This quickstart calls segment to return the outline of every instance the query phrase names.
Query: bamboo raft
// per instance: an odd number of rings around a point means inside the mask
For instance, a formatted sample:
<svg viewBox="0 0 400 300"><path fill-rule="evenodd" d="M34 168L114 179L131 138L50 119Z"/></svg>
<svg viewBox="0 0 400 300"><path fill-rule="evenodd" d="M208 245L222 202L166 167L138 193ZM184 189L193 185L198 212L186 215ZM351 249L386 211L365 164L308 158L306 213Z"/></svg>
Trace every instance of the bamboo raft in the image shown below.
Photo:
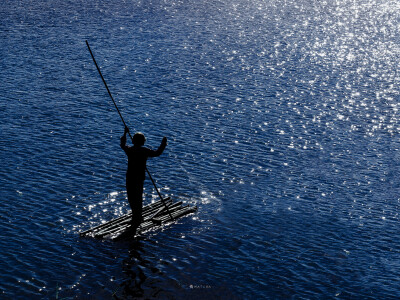
<svg viewBox="0 0 400 300"><path fill-rule="evenodd" d="M169 197L163 200L165 201L160 200L151 204L144 206L142 211L143 221L136 230L136 234L142 233L159 228L162 225L176 220L182 217L195 212L198 208L187 205L184 206L182 202L173 202ZM81 237L108 238L115 240L135 235L130 228L130 224L132 217L132 212L84 231L79 233Z"/></svg>

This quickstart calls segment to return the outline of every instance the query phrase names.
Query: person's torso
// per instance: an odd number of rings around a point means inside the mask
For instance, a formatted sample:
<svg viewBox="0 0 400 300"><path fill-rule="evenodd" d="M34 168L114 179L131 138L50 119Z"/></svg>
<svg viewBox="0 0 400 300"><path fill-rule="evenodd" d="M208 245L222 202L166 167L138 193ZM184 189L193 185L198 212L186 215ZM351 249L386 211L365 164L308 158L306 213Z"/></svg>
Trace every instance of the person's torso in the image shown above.
<svg viewBox="0 0 400 300"><path fill-rule="evenodd" d="M128 158L128 168L127 173L129 176L134 177L140 179L144 179L145 177L146 162L148 157L148 153L149 149L145 147L138 147L134 146L129 148L127 152Z"/></svg>

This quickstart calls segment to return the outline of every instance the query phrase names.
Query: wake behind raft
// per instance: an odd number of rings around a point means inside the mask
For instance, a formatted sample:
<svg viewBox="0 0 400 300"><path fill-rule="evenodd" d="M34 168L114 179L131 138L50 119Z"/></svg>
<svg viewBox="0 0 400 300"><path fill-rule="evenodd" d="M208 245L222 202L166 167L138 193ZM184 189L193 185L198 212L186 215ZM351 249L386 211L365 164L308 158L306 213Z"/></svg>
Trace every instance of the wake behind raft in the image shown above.
<svg viewBox="0 0 400 300"><path fill-rule="evenodd" d="M145 169L155 188L160 198L160 200L142 208L142 223L136 228L131 227L132 221L132 212L115 219L82 232L80 232L80 236L89 236L97 238L103 238L120 239L134 236L140 233L161 227L163 224L172 222L182 217L195 212L197 207L184 206L182 202L172 202L170 198L163 199L148 169ZM128 128L120 112L103 76L87 41L86 42L87 46L96 67L103 82L114 105L125 127ZM129 136L134 142L128 129Z"/></svg>

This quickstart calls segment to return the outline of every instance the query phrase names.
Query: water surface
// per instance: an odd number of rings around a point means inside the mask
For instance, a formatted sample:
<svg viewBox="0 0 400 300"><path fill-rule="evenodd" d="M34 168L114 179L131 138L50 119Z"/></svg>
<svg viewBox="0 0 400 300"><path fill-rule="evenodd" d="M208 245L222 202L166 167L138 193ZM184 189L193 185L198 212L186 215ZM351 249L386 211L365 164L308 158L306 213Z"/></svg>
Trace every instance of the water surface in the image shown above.
<svg viewBox="0 0 400 300"><path fill-rule="evenodd" d="M109 298L221 298L225 299L338 298L382 299L400 297L400 244L398 240L400 182L397 173L400 164L399 147L399 3L391 0L283 1L157 1L24 1L5 1L0 9L0 131L1 194L0 215L0 292L3 299ZM149 146L156 148L164 135L170 139L163 157L149 160L148 166L163 194L199 207L198 213L137 240L117 243L79 238L78 232L128 212L124 182L126 159L118 144L123 127L86 49L85 40L89 41L99 64L121 111L131 129L145 132ZM146 181L145 204L157 200L156 192Z"/></svg>

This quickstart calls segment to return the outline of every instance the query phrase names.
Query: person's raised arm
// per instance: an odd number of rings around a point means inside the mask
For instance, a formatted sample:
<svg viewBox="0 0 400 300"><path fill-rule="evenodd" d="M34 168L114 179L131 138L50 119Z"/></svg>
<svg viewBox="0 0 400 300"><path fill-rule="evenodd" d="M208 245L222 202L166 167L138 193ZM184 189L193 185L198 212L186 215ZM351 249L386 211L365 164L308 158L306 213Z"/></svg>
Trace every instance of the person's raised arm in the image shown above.
<svg viewBox="0 0 400 300"><path fill-rule="evenodd" d="M129 148L128 147L126 144L127 137L126 136L129 131L128 127L125 127L124 133L120 140L120 144L121 148L125 151Z"/></svg>
<svg viewBox="0 0 400 300"><path fill-rule="evenodd" d="M167 145L167 139L165 136L162 140L162 141L159 147L156 151L152 150L149 153L149 157L155 157L160 156L163 152Z"/></svg>

